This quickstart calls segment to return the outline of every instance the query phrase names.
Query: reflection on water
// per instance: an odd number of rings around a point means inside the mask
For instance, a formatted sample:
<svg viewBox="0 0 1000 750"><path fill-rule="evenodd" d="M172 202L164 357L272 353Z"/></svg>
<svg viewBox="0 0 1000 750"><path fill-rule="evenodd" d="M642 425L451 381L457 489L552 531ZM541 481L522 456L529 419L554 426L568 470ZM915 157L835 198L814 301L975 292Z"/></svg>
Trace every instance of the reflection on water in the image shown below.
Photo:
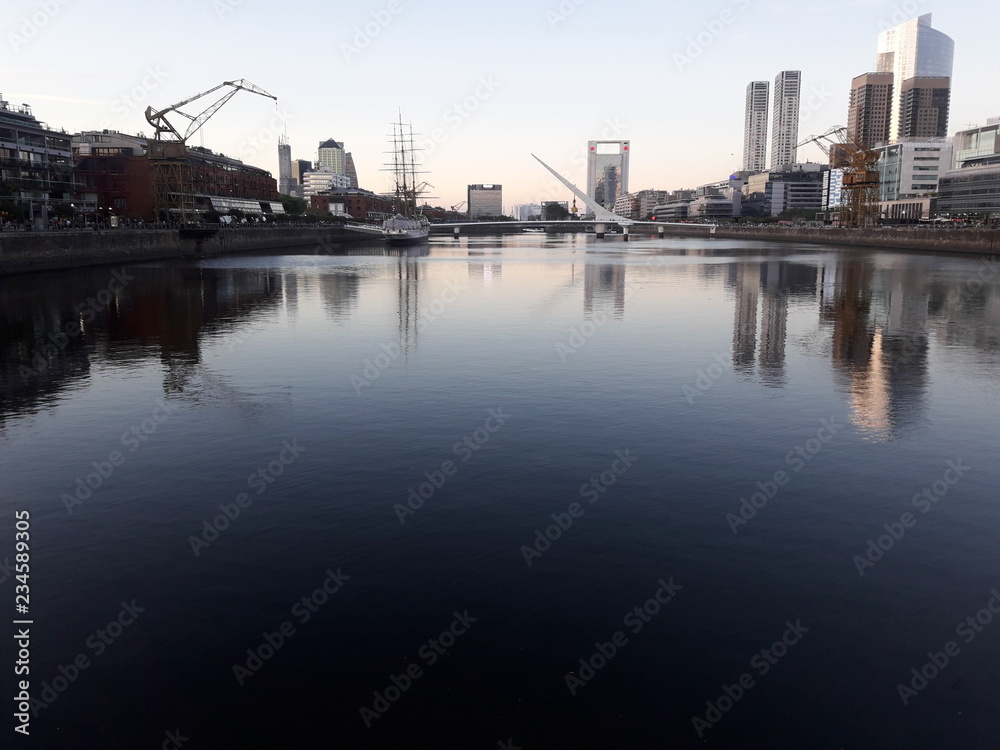
<svg viewBox="0 0 1000 750"><path fill-rule="evenodd" d="M696 240L598 241L591 237L441 238L404 251L355 247L342 254L249 255L128 267L129 284L86 306L109 287L109 268L0 278L0 435L4 497L33 511L40 537L31 568L47 630L31 670L51 680L126 597L150 611L43 716L41 732L81 731L78 746L141 747L169 723L206 746L311 747L301 736L319 718L345 747L404 746L416 736L440 747L492 746L500 735L529 747L696 746L690 719L795 617L814 632L710 731L720 747L770 732L767 747L859 747L882 731L901 747L929 747L961 710L969 717L958 746L980 747L996 703L971 657L952 668L967 684L938 682L920 695L921 714L903 714L892 686L996 584L995 427L1000 401L1000 275L976 259ZM479 619L475 628L369 731L356 712L465 606ZM677 575L681 594L571 701L563 677L665 578ZM351 579L244 688L233 680L232 664L289 616L289 606L341 564ZM975 468L864 577L851 561L956 459ZM518 550L581 497L580 484L605 472L619 449L640 459L568 526L530 570ZM231 506L251 472L274 465L273 483L247 507ZM403 526L394 508L418 486L425 503ZM189 541L212 519L221 533L197 558ZM513 415L495 435L482 426L489 409ZM292 467L275 460L287 440L305 449ZM455 444L478 432L476 454L456 462ZM87 723L110 704L129 707L99 727ZM973 643L987 665L999 656L995 640ZM150 438L134 451L121 439L135 428ZM834 685L837 700L818 703L816 684ZM153 424L161 396L171 403L170 420ZM116 450L126 460L91 480ZM61 496L70 491L81 501L71 515ZM811 443L807 463L788 454ZM768 503L740 504L760 489ZM751 519L735 535L731 514ZM824 420L836 437L820 442Z"/></svg>
<svg viewBox="0 0 1000 750"><path fill-rule="evenodd" d="M202 366L201 348L212 341L231 348L253 333L255 322L279 315L294 323L301 307L317 300L330 322L341 325L357 314L361 298L389 275L394 280L398 343L405 360L419 345L424 260L431 252L427 245L400 250L353 247L341 257L315 256L289 269L226 267L226 263L144 265L129 270L136 279L85 323L78 309L88 296L107 285L108 269L90 269L0 279L0 395L4 415L30 409L92 374L93 366L127 368L157 358L163 365L165 394L220 392L225 387ZM995 353L1000 345L1000 286L994 278L983 282L974 274L960 280L935 271L936 265L954 266L959 260L934 261L925 257L830 254L808 260L754 257L706 263L694 267L710 298L714 288L726 288L732 305L732 370L776 389L787 387L788 325L790 310L815 318L818 327L801 348L803 353L828 358L837 387L849 394L854 423L874 440L886 440L920 424L924 414L930 343ZM697 255L711 261L711 254L684 249L628 256L616 251L620 263L589 252L547 267L551 289L530 310L530 320L537 321L578 293L586 320L599 308L621 321L637 289L629 288L628 275L653 280L687 272L687 267L664 262ZM468 284L482 288L497 285L503 278L502 249L479 249L485 241L464 239L435 253L455 250L467 259ZM587 246L574 238L551 246L567 249ZM497 244L524 248L523 237ZM365 259L363 267L347 259ZM81 330L67 335L75 322Z"/></svg>

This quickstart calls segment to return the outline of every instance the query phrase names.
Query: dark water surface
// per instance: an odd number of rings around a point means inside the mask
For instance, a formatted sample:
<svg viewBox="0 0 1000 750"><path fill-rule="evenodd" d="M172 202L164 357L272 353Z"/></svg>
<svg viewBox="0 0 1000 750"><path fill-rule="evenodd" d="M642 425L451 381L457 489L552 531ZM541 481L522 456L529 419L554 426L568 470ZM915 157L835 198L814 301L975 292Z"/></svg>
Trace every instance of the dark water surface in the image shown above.
<svg viewBox="0 0 1000 750"><path fill-rule="evenodd" d="M4 605L5 737L13 734L16 511L30 510L31 735L10 744L38 748L161 748L237 748L925 748L995 748L1000 727L1000 265L980 259L715 240L605 241L528 237L439 240L411 252L231 257L0 278L0 591Z"/></svg>

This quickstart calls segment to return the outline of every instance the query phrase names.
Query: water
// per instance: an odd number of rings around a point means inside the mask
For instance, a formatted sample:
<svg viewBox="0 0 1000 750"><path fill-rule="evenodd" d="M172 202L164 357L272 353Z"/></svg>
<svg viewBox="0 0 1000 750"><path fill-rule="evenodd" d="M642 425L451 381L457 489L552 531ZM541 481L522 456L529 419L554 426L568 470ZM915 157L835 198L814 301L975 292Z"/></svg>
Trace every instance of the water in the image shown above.
<svg viewBox="0 0 1000 750"><path fill-rule="evenodd" d="M15 510L30 510L31 694L40 700L30 726L32 748L157 747L184 737L183 748L270 747L603 748L615 747L924 748L993 746L998 726L1000 611L997 427L1000 410L1000 273L984 259L699 239L634 241L522 237L439 239L411 252L240 256L0 278L0 442L4 564L14 563ZM18 581L5 568L0 591L11 602ZM4 670L18 658L6 639Z"/></svg>

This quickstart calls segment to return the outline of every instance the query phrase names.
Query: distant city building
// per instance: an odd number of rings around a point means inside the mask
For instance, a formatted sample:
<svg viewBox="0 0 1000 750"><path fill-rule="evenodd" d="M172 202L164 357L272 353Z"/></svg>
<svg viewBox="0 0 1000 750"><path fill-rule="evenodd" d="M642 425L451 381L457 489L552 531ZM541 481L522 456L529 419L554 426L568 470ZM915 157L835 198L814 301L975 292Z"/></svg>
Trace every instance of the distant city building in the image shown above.
<svg viewBox="0 0 1000 750"><path fill-rule="evenodd" d="M744 136L742 169L751 172L760 172L766 169L767 142L770 86L769 81L753 81L748 84L746 91Z"/></svg>
<svg viewBox="0 0 1000 750"><path fill-rule="evenodd" d="M951 78L954 53L954 40L931 27L932 15L928 13L900 24L881 33L878 39L877 72L893 74L892 100L890 104L890 124L889 141L897 141L905 137L907 112L904 102L904 91L912 91L921 86L913 85L907 90L907 82L914 78ZM917 124L911 123L911 128L915 128Z"/></svg>
<svg viewBox="0 0 1000 750"><path fill-rule="evenodd" d="M532 217L539 217L543 216L542 212L542 208L540 204L522 204L515 207L514 216L520 221L527 221L532 219Z"/></svg>
<svg viewBox="0 0 1000 750"><path fill-rule="evenodd" d="M304 174L312 170L313 166L312 162L307 160L295 159L291 164L293 185L291 187L292 192L290 194L299 197L304 197Z"/></svg>
<svg viewBox="0 0 1000 750"><path fill-rule="evenodd" d="M352 188L358 188L359 186L357 173L352 154L348 151L345 155L345 172L349 180L349 186Z"/></svg>
<svg viewBox="0 0 1000 750"><path fill-rule="evenodd" d="M317 167L327 169L333 173L342 175L346 174L345 157L344 144L331 139L319 143L317 155Z"/></svg>
<svg viewBox="0 0 1000 750"><path fill-rule="evenodd" d="M881 153L876 166L880 176L880 202L889 202L907 198L914 198L937 192L939 176L952 165L953 142L943 139L920 141L908 141L880 146L875 149Z"/></svg>
<svg viewBox="0 0 1000 750"><path fill-rule="evenodd" d="M324 166L302 174L303 181L302 185L303 197L307 198L329 190L333 188L349 188L349 178L345 174L333 172Z"/></svg>
<svg viewBox="0 0 1000 750"><path fill-rule="evenodd" d="M615 204L614 213L622 217L643 220L654 213L654 208L669 201L669 191L645 189L634 193L629 193L619 197Z"/></svg>
<svg viewBox="0 0 1000 750"><path fill-rule="evenodd" d="M824 173L830 169L827 165L815 163L788 164L786 169L750 176L744 188L744 193L748 199L748 209L754 205L762 215L775 217L786 211L797 209L824 210Z"/></svg>
<svg viewBox="0 0 1000 750"><path fill-rule="evenodd" d="M498 184L475 184L468 185L467 202L468 219L473 220L503 216L502 191L502 186Z"/></svg>
<svg viewBox="0 0 1000 750"><path fill-rule="evenodd" d="M587 196L610 211L619 197L628 192L630 142L626 140L590 140L588 144L587 177Z"/></svg>
<svg viewBox="0 0 1000 750"><path fill-rule="evenodd" d="M889 73L867 73L853 78L847 122L847 136L851 140L871 147L889 142L890 126L890 110L893 94L893 75Z"/></svg>
<svg viewBox="0 0 1000 750"><path fill-rule="evenodd" d="M776 171L796 162L799 126L799 118L801 83L801 71L783 71L775 78L770 169Z"/></svg>
<svg viewBox="0 0 1000 750"><path fill-rule="evenodd" d="M287 139L283 136L279 136L278 145L278 165L279 169L278 188L278 192L283 195L291 195L294 182L292 176L291 149Z"/></svg>

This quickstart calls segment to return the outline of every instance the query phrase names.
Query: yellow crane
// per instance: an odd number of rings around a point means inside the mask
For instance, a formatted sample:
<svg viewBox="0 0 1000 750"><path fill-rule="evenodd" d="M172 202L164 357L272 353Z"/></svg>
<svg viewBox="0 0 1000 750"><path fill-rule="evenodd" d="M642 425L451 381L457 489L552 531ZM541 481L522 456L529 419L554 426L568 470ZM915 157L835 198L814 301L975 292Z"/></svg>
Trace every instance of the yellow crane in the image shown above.
<svg viewBox="0 0 1000 750"><path fill-rule="evenodd" d="M842 126L834 126L821 135L811 136L799 144L800 148L814 142L828 157L831 168L843 170L843 181L841 203L841 225L855 227L865 227L877 225L879 216L879 174L876 167L880 154L859 140L851 136L847 128Z"/></svg>
<svg viewBox="0 0 1000 750"><path fill-rule="evenodd" d="M154 129L154 138L149 141L149 148L154 212L158 218L169 218L172 213L177 212L182 223L186 223L189 215L194 213L194 200L190 168L186 143L215 113L239 91L246 91L273 99L277 102L276 97L244 79L226 81L206 91L194 95L160 110L148 106L145 112L146 119ZM228 91L199 113L194 115L181 111L181 107L227 87ZM170 122L167 115L184 117L191 122L183 133Z"/></svg>

